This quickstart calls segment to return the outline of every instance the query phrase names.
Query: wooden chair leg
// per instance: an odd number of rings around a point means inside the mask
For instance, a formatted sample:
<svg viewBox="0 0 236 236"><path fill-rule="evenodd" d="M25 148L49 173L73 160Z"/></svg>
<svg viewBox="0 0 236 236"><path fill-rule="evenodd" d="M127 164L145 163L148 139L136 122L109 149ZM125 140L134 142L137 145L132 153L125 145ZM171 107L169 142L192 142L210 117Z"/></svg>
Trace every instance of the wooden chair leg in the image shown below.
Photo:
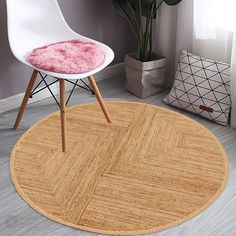
<svg viewBox="0 0 236 236"><path fill-rule="evenodd" d="M32 90L34 85L37 78L38 72L39 71L35 70L33 72L27 88L19 111L14 125L14 129L17 129L19 126L20 122L22 118L26 107Z"/></svg>
<svg viewBox="0 0 236 236"><path fill-rule="evenodd" d="M93 77L94 76L89 76L88 79L93 90L96 96L102 110L108 122L108 123L112 123L110 116L104 102L99 90Z"/></svg>
<svg viewBox="0 0 236 236"><path fill-rule="evenodd" d="M65 81L62 79L60 79L60 102L61 118L61 130L62 146L62 151L65 152L66 152L67 143L66 132L66 113L65 90Z"/></svg>

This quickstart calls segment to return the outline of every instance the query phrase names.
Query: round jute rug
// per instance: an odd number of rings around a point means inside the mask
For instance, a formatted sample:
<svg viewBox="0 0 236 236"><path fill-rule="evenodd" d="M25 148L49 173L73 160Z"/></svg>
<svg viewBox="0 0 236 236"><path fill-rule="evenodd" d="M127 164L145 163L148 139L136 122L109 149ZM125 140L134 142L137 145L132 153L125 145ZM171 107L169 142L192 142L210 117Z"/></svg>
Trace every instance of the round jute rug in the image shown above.
<svg viewBox="0 0 236 236"><path fill-rule="evenodd" d="M55 113L39 122L26 132L20 139L15 146L11 156L11 176L17 190L24 200L34 209L43 215L57 222L80 229L105 234L141 234L155 232L180 224L195 216L210 206L224 189L227 178L227 160L226 155L221 145L213 135L204 127L191 119L172 111L155 106L140 103L120 102L106 102L113 121L112 125L107 123L97 103L71 107L67 109L68 131L68 149L66 153L61 153L60 117L59 113Z"/></svg>

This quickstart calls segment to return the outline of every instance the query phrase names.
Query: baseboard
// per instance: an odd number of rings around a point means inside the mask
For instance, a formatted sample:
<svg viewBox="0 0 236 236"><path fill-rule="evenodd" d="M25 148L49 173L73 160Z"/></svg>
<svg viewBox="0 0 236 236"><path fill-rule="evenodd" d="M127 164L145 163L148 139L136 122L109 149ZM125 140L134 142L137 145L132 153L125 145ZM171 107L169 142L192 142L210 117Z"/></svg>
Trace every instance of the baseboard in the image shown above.
<svg viewBox="0 0 236 236"><path fill-rule="evenodd" d="M124 63L120 63L113 65L106 68L100 72L94 75L94 76L96 80L96 81L100 81L106 79L113 78L111 77L116 77L125 73L124 70Z"/></svg>
<svg viewBox="0 0 236 236"><path fill-rule="evenodd" d="M96 74L94 76L97 82L103 80L108 79L112 77L116 77L123 74L124 72L124 65L123 63L119 63L108 67ZM0 100L0 113L1 113L15 109L19 107L23 98L24 94L25 93L21 93L7 98L1 99ZM44 90L39 93L29 100L29 104L42 100L51 96L50 92L48 90ZM52 91L56 96L59 92L58 84L55 84L50 87ZM66 91L70 91L71 90L73 86L67 82L66 87Z"/></svg>

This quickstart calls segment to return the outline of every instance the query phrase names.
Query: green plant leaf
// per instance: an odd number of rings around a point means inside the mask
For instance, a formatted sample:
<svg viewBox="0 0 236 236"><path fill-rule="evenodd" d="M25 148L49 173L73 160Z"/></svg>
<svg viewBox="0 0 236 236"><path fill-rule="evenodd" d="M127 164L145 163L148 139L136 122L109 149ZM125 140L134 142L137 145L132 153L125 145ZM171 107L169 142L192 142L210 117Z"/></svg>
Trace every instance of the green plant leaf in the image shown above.
<svg viewBox="0 0 236 236"><path fill-rule="evenodd" d="M164 0L167 5L176 5L182 1L183 0Z"/></svg>

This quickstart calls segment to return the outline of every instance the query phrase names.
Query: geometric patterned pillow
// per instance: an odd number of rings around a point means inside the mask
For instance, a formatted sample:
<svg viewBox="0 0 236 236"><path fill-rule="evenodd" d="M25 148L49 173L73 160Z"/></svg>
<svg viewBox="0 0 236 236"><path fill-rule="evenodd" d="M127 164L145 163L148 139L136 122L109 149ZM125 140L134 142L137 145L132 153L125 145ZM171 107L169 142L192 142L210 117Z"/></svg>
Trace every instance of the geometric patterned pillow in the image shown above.
<svg viewBox="0 0 236 236"><path fill-rule="evenodd" d="M164 103L199 115L222 125L228 125L231 108L230 85L230 65L225 63L219 62L201 57L188 52L186 50L182 50L179 58L175 80L172 88L168 95L163 100Z"/></svg>

